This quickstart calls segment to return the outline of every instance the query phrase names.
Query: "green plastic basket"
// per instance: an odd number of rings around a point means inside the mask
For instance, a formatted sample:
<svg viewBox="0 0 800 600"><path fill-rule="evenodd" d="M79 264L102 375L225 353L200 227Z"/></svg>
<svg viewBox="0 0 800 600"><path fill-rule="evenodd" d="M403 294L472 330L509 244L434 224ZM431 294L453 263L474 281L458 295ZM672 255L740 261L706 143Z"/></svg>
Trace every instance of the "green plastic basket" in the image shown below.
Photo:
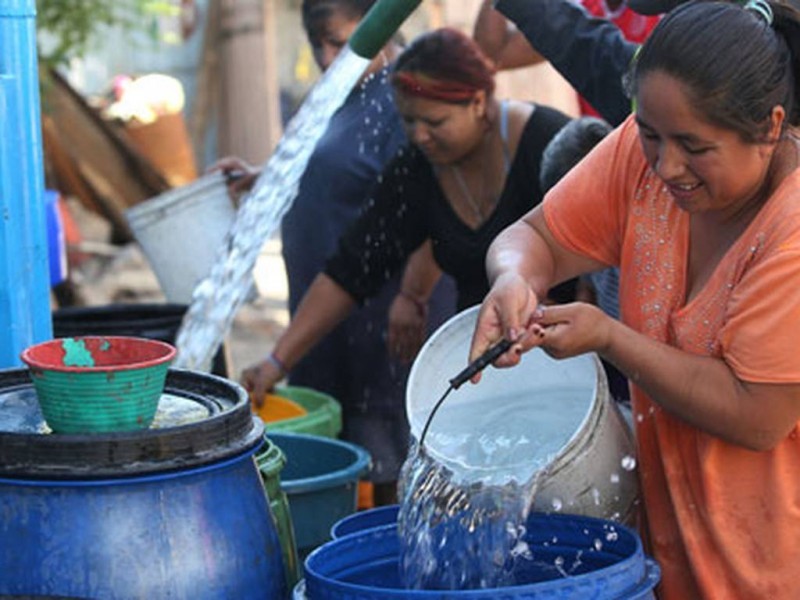
<svg viewBox="0 0 800 600"><path fill-rule="evenodd" d="M330 395L308 388L296 386L276 387L275 393L300 405L307 411L307 415L266 423L265 425L267 432L273 431L308 434L332 438L336 438L342 430L342 412L340 403Z"/></svg>
<svg viewBox="0 0 800 600"><path fill-rule="evenodd" d="M163 390L168 369L176 353L176 348L164 342L140 338L116 336L84 336L51 340L25 349L20 357L29 367L33 383L44 419L53 432L66 434L99 433L139 430L149 427L154 417Z"/></svg>

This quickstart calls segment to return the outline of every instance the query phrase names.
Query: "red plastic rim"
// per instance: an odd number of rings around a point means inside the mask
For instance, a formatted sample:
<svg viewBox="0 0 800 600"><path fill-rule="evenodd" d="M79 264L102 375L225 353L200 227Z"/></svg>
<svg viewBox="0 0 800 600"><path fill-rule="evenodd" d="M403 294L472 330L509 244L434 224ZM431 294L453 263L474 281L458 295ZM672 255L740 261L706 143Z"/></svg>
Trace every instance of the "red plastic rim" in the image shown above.
<svg viewBox="0 0 800 600"><path fill-rule="evenodd" d="M128 370L146 368L172 361L177 352L175 347L165 342L143 338L122 336L75 336L71 338L57 338L28 347L21 354L21 360L32 369L66 372L98 372ZM72 340L83 343L92 356L95 366L75 366L63 364L66 352L63 347L64 340Z"/></svg>

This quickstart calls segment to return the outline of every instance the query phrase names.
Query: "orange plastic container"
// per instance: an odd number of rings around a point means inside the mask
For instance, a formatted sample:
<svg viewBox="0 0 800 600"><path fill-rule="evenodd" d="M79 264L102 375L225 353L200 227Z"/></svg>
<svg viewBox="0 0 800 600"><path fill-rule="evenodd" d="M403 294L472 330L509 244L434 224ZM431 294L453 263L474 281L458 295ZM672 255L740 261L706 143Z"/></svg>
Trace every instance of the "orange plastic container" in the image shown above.
<svg viewBox="0 0 800 600"><path fill-rule="evenodd" d="M284 397L273 394L267 394L261 407L254 412L266 423L270 423L295 418L306 416L308 414L307 410L295 402Z"/></svg>

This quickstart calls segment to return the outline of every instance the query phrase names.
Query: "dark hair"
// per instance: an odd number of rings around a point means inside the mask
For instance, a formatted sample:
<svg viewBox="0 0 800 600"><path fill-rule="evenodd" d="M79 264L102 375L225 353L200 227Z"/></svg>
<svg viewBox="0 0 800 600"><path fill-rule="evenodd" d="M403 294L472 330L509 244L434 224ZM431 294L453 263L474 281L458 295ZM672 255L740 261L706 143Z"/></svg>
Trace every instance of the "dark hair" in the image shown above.
<svg viewBox="0 0 800 600"><path fill-rule="evenodd" d="M782 0L773 0L768 3L775 17L771 27L758 11L727 2L692 1L678 7L663 18L649 36L634 62L629 78L632 95L636 96L640 82L648 72L659 70L687 84L695 106L711 123L738 132L746 143L765 142L772 108L778 105L784 106L787 116L783 126L799 124L800 110L798 106L800 77L800 12Z"/></svg>
<svg viewBox="0 0 800 600"><path fill-rule="evenodd" d="M340 12L349 18L360 20L369 10L375 4L376 0L303 0L301 11L303 25L309 38L313 39L321 36L326 23L335 12Z"/></svg>
<svg viewBox="0 0 800 600"><path fill-rule="evenodd" d="M452 82L466 88L485 91L490 96L495 90L494 71L492 64L473 39L457 29L446 27L424 33L415 38L397 59L393 73L408 73L421 74L431 79Z"/></svg>
<svg viewBox="0 0 800 600"><path fill-rule="evenodd" d="M549 190L613 129L605 120L594 117L581 117L572 120L556 133L544 149L541 160L539 179L540 187L543 193Z"/></svg>

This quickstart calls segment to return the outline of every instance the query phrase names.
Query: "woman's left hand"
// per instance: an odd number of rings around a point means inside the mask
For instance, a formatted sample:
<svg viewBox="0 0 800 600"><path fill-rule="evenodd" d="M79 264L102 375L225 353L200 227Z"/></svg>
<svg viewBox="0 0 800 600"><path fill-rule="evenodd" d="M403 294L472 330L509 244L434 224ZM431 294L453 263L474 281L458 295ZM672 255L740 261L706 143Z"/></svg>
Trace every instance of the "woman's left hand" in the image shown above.
<svg viewBox="0 0 800 600"><path fill-rule="evenodd" d="M390 306L388 320L387 344L389 355L404 363L408 363L413 360L424 342L427 325L427 310L421 310L419 305L402 294L398 294Z"/></svg>
<svg viewBox="0 0 800 600"><path fill-rule="evenodd" d="M601 352L608 346L612 319L596 306L581 302L559 305L540 306L533 320L540 326L533 345L541 347L553 358L566 358L593 351Z"/></svg>

